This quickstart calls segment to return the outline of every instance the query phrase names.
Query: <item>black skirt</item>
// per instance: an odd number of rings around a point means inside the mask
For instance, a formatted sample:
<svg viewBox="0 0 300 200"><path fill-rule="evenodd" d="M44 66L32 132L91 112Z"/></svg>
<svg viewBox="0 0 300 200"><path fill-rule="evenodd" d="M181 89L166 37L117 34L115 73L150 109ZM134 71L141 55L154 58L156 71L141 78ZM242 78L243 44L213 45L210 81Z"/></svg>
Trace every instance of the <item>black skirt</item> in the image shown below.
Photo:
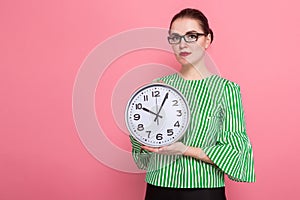
<svg viewBox="0 0 300 200"><path fill-rule="evenodd" d="M155 186L150 184L147 184L147 186L145 200L226 200L225 189L225 187L213 188L171 188Z"/></svg>

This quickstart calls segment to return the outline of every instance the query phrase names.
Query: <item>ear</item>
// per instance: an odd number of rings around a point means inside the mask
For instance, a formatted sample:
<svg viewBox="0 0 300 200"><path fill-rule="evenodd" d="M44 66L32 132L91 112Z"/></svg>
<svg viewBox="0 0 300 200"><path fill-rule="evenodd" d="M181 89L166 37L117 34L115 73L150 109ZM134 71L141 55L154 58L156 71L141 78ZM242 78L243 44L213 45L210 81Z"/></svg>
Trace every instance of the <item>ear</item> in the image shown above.
<svg viewBox="0 0 300 200"><path fill-rule="evenodd" d="M205 45L205 49L206 49L210 46L211 42L211 34L209 34L204 38L206 38Z"/></svg>

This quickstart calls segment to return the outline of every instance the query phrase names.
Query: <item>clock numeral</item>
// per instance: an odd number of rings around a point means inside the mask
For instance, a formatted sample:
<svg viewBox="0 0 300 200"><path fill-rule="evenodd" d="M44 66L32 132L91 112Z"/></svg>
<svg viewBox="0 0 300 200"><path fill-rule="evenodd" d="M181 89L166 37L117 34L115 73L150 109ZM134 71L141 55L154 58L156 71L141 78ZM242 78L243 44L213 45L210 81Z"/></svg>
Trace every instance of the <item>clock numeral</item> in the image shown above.
<svg viewBox="0 0 300 200"><path fill-rule="evenodd" d="M168 132L167 136L172 136L174 134L173 129L167 129L167 134Z"/></svg>
<svg viewBox="0 0 300 200"><path fill-rule="evenodd" d="M144 128L143 124L138 124L137 130L139 131L143 131L144 129Z"/></svg>
<svg viewBox="0 0 300 200"><path fill-rule="evenodd" d="M163 139L163 135L160 133L159 132L156 136L157 141L158 140L162 140Z"/></svg>
<svg viewBox="0 0 300 200"><path fill-rule="evenodd" d="M174 100L171 102L174 102L172 106L178 106L178 100Z"/></svg>
<svg viewBox="0 0 300 200"><path fill-rule="evenodd" d="M177 110L178 114L176 115L180 117L181 115L182 117L182 111L181 110Z"/></svg>
<svg viewBox="0 0 300 200"><path fill-rule="evenodd" d="M174 127L180 127L179 121L177 121L174 125Z"/></svg>
<svg viewBox="0 0 300 200"><path fill-rule="evenodd" d="M150 138L151 131L146 131L147 134L148 132L148 138Z"/></svg>
<svg viewBox="0 0 300 200"><path fill-rule="evenodd" d="M136 121L140 119L140 115L138 114L134 114L134 120L136 120Z"/></svg>
<svg viewBox="0 0 300 200"><path fill-rule="evenodd" d="M148 95L144 95L144 101L148 101Z"/></svg>
<svg viewBox="0 0 300 200"><path fill-rule="evenodd" d="M142 109L142 107L143 107L141 103L137 103L139 104L136 104L136 109Z"/></svg>
<svg viewBox="0 0 300 200"><path fill-rule="evenodd" d="M160 91L152 91L152 97L160 97Z"/></svg>

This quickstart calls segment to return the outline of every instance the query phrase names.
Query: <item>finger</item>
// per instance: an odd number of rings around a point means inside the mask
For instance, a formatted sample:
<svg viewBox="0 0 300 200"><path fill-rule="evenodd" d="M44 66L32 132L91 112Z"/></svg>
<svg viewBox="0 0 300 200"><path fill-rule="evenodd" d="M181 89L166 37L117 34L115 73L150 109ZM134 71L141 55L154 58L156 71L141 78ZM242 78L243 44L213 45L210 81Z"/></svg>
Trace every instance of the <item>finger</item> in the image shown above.
<svg viewBox="0 0 300 200"><path fill-rule="evenodd" d="M158 148L150 147L146 146L142 146L140 147L151 152L158 152Z"/></svg>
<svg viewBox="0 0 300 200"><path fill-rule="evenodd" d="M158 148L158 152L163 152L168 150L168 146L166 146Z"/></svg>

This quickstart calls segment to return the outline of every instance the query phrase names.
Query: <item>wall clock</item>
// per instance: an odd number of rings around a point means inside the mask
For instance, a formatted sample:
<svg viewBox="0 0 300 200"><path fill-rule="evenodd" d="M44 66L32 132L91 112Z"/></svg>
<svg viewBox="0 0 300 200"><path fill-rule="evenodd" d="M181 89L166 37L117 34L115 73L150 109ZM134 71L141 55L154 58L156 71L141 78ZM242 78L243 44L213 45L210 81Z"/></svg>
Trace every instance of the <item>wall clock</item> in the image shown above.
<svg viewBox="0 0 300 200"><path fill-rule="evenodd" d="M143 86L136 90L131 96L126 106L125 117L126 125L130 133L137 141L146 146L157 147L169 145L179 140L183 136L189 125L190 116L190 112L188 104L184 96L175 88L169 85L162 83L152 83Z"/></svg>

